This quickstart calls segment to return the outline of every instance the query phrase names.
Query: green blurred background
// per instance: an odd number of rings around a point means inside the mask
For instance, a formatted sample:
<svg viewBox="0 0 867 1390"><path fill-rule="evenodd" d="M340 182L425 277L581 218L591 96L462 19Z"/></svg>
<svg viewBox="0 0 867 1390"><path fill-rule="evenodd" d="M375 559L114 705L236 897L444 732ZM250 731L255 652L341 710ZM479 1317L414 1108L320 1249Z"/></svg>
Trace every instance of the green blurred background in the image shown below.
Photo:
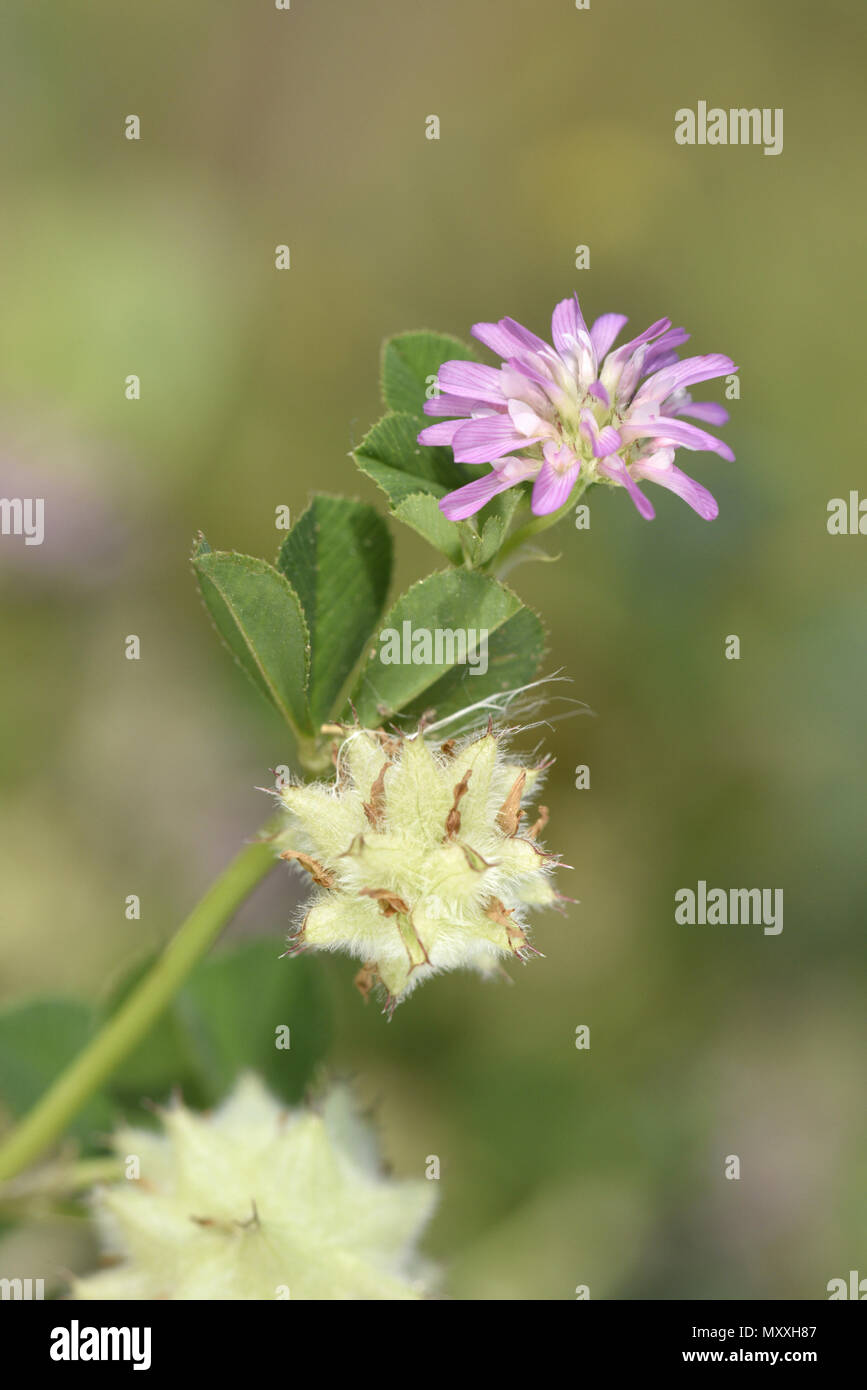
<svg viewBox="0 0 867 1390"><path fill-rule="evenodd" d="M865 8L854 0L596 1L584 12L567 0L343 3L125 3L77 0L51 9L8 0L2 22L0 494L45 496L48 535L42 548L1 541L2 757L0 998L61 991L96 998L136 956L160 943L268 808L256 786L292 754L278 720L226 658L201 610L186 556L200 526L215 546L273 555L275 505L301 510L313 488L380 500L347 455L379 411L377 351L386 334L422 326L466 336L472 322L509 314L545 334L554 302L577 288L587 315L623 310L636 332L663 314L692 331L691 351L726 351L739 363L742 395L726 433L738 462L701 455L690 470L720 498L720 519L709 525L656 488L657 521L645 524L622 493L593 493L590 532L563 525L549 540L559 564L518 569L510 581L550 626L548 669L563 668L594 713L554 727L549 840L576 869L563 886L580 904L536 928L546 959L514 971L514 988L455 974L425 985L389 1024L351 990L352 962L319 960L335 1012L334 1061L375 1105L395 1172L419 1175L429 1153L441 1156L440 1206L426 1248L446 1265L445 1292L462 1299L569 1299L585 1283L594 1298L824 1298L827 1280L867 1266L865 1215L863 842L864 538L827 535L826 505L864 480L859 421L864 366L863 179ZM698 103L785 108L785 149L683 147L674 143L674 110ZM673 893L697 883L784 888L785 929L675 926ZM281 869L251 899L229 936L285 931L295 889ZM90 1257L67 1225L8 1235L28 1257L80 1268ZM400 587L438 566L437 554L407 530L396 535ZM124 920L124 897L141 895L142 921ZM291 245L292 270L274 270L276 244ZM124 660L126 634L141 636L142 660ZM591 790L573 789L576 764L591 766ZM127 374L141 376L141 401L123 399ZM723 659L727 634L741 636L741 661ZM574 270L576 244L591 246L591 269ZM740 1155L741 1181L723 1178L727 1154ZM129 113L142 119L138 144L122 136ZM580 1023L592 1028L589 1053L573 1046ZM440 116L441 140L424 139L427 115Z"/></svg>

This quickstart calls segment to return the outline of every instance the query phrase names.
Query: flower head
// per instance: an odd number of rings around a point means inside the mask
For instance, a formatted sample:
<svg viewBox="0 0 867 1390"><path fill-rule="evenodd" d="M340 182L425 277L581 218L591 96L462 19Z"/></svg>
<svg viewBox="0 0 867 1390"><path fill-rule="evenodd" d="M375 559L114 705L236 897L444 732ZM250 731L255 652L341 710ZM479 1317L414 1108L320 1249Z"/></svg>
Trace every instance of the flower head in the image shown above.
<svg viewBox="0 0 867 1390"><path fill-rule="evenodd" d="M525 767L507 757L503 738L490 728L460 745L452 739L435 745L420 731L411 736L361 729L350 732L338 750L335 784L288 786L278 794L290 816L284 857L298 862L314 880L315 897L290 941L290 953L305 949L342 950L364 962L356 983L365 995L374 984L385 987L387 1013L423 979L440 971L467 966L491 974L501 958L539 954L529 945L525 911L558 903L550 875L556 861L535 840L548 815L543 807L535 825L521 834L522 806L543 769Z"/></svg>
<svg viewBox="0 0 867 1390"><path fill-rule="evenodd" d="M474 514L495 495L532 478L532 510L537 516L555 512L567 503L575 487L598 483L625 487L643 518L654 518L654 508L637 483L646 479L679 494L702 518L713 519L719 510L713 495L674 465L675 449L710 450L731 461L735 457L727 445L684 416L712 425L724 425L729 413L718 403L692 401L688 387L737 370L730 358L717 354L678 359L677 350L690 336L664 318L616 350L613 345L627 321L621 314L605 313L587 329L576 294L558 303L552 317L553 347L511 318L473 326L473 335L502 359L499 368L461 360L445 361L438 373L439 395L425 402L425 414L449 418L425 428L417 437L423 445L451 445L457 463L492 465L488 473L443 497L439 507L455 522Z"/></svg>
<svg viewBox="0 0 867 1390"><path fill-rule="evenodd" d="M348 1092L337 1087L325 1096L319 1108L289 1111L270 1096L256 1076L247 1074L217 1112L198 1115L177 1102L162 1113L163 1134L124 1128L115 1134L112 1145L127 1164L134 1155L140 1163L139 1177L96 1190L94 1207L106 1254L116 1260L112 1267L76 1281L71 1295L77 1299L265 1300L278 1298L330 1300L402 1300L422 1298L426 1288L414 1255L414 1243L431 1213L434 1200L431 1183L384 1178L371 1151L369 1129L359 1120Z"/></svg>

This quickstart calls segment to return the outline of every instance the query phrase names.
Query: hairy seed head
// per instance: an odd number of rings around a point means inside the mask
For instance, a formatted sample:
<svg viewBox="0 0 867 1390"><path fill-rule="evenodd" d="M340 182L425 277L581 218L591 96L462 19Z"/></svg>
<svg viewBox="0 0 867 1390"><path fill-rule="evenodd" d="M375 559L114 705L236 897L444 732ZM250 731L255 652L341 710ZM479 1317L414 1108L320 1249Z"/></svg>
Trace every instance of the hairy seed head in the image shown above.
<svg viewBox="0 0 867 1390"><path fill-rule="evenodd" d="M434 1200L431 1182L388 1179L379 1170L368 1126L359 1118L348 1091L334 1087L316 1108L288 1110L266 1092L260 1080L251 1073L241 1078L229 1099L213 1114L199 1114L176 1102L162 1113L163 1134L122 1128L112 1142L132 1178L97 1190L92 1201L109 1267L75 1282L71 1296L76 1299L266 1300L406 1300L424 1297L429 1279L414 1253L416 1239L430 1215Z"/></svg>
<svg viewBox="0 0 867 1390"><path fill-rule="evenodd" d="M536 789L542 769L524 767L508 756L504 738L491 729L460 744L454 738L438 744L420 730L409 737L365 729L350 730L338 750L334 783L287 786L278 793L289 819L285 833L278 837L278 848L310 875L315 891L290 939L289 954L306 949L341 950L364 962L356 982L365 997L376 983L384 987L388 1012L428 975L464 966L491 974L503 958L536 955L528 940L527 911L558 903L550 874L557 860L537 842L548 816L544 806L526 831L524 803Z"/></svg>

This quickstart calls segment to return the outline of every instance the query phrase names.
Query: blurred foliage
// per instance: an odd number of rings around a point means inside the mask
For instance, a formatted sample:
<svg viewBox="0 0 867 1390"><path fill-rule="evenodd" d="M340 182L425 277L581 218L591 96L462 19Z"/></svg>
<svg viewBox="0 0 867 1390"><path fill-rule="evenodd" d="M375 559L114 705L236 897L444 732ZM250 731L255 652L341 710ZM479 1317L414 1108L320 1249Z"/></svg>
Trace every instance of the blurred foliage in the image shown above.
<svg viewBox="0 0 867 1390"><path fill-rule="evenodd" d="M244 1070L257 1070L274 1094L293 1104L305 1095L326 1052L331 1034L329 1009L321 977L308 960L288 971L280 939L253 939L213 953L194 969L170 1006L78 1116L70 1132L88 1150L104 1147L107 1132L121 1113L142 1121L142 1108L166 1101L179 1090L191 1105L207 1108L216 1104ZM80 1001L57 998L10 1004L0 1011L0 1094L14 1115L23 1115L122 1002L154 962L150 956L127 970L93 1009Z"/></svg>
<svg viewBox="0 0 867 1390"><path fill-rule="evenodd" d="M0 546L2 685L0 989L9 1002L40 994L104 997L106 978L157 947L268 807L257 787L292 754L285 728L214 642L185 559L199 528L216 548L272 555L278 506L300 514L314 489L385 501L347 456L379 416L377 360L383 338L420 324L465 339L473 322L508 314L544 333L553 303L577 287L587 314L622 309L637 331L664 313L692 331L691 350L729 352L739 364L742 395L726 433L738 462L701 457L694 472L720 498L720 519L707 525L675 498L657 494L658 520L644 524L621 492L593 491L589 532L562 523L548 543L560 563L515 570L509 583L546 621L549 669L563 668L596 716L553 725L549 842L575 867L569 919L543 919L535 939L547 957L518 972L514 988L456 976L426 985L389 1024L352 995L350 962L312 962L337 1016L333 1059L378 1107L386 1152L406 1175L441 1156L441 1202L429 1245L450 1263L450 1291L463 1298L570 1298L581 1282L597 1297L823 1297L828 1279L863 1265L865 1220L863 836L864 539L826 534L826 503L858 486L865 288L860 253L867 193L858 178L867 11L853 0L731 0L723 9L684 1L596 0L586 13L564 0L525 3L331 6L298 0L287 13L230 0L137 6L77 0L51 11L10 0L2 24L0 279L0 494L45 496L47 535L43 547ZM675 146L674 111L698 102L785 108L785 151ZM675 927L673 893L697 882L785 889L785 930ZM283 933L301 881L281 868L241 914L232 936ZM394 596L441 562L426 541L397 525ZM64 1243L20 1231L11 1258L70 1263ZM723 1180L726 1154L741 1155L742 1180ZM125 921L124 897L141 895L142 921ZM123 659L126 634L141 636L141 661ZM141 116L141 142L122 137L129 112ZM723 660L727 634L741 636L741 661ZM293 268L274 270L274 246L286 242ZM127 374L141 376L141 401L123 398ZM591 269L574 270L576 244L591 246ZM575 791L573 767L587 763L591 790ZM441 140L423 138L428 113L440 115ZM573 1047L580 1023L591 1025L590 1051ZM274 964L285 985L304 962Z"/></svg>

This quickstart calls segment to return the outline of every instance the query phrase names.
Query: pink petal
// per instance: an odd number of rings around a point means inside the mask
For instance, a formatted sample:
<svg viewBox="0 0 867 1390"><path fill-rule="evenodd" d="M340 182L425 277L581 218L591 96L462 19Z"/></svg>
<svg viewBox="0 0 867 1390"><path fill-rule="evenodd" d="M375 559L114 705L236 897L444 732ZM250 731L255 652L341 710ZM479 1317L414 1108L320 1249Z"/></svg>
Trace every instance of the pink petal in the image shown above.
<svg viewBox="0 0 867 1390"><path fill-rule="evenodd" d="M514 400L521 401L531 407L538 414L549 413L551 404L550 396L543 387L551 391L551 381L540 374L517 363L516 359L511 359L501 368L502 388L506 402ZM540 380L542 385L537 384Z"/></svg>
<svg viewBox="0 0 867 1390"><path fill-rule="evenodd" d="M648 377L637 394L635 404L642 404L653 401L662 401L674 391L698 382L715 378L736 371L736 366L730 358L721 354L710 354L685 359L672 366L666 367Z"/></svg>
<svg viewBox="0 0 867 1390"><path fill-rule="evenodd" d="M671 329L662 335L650 348L646 356L644 366L647 373L658 370L664 365L678 361L677 355L673 350L689 340L690 334L682 327Z"/></svg>
<svg viewBox="0 0 867 1390"><path fill-rule="evenodd" d="M476 338L500 356L502 360L531 351L551 353L550 345L511 318L503 318L497 323L476 323L471 331Z"/></svg>
<svg viewBox="0 0 867 1390"><path fill-rule="evenodd" d="M522 345L520 341L501 327L499 323L480 322L474 325L471 330L473 336L498 355L501 359L505 360L512 356Z"/></svg>
<svg viewBox="0 0 867 1390"><path fill-rule="evenodd" d="M508 317L505 317L499 321L499 327L516 339L522 349L551 354L551 349L549 344L516 321Z"/></svg>
<svg viewBox="0 0 867 1390"><path fill-rule="evenodd" d="M599 470L623 485L632 499L641 516L646 519L654 519L655 511L652 504L636 485L622 460L614 455L606 461L599 464Z"/></svg>
<svg viewBox="0 0 867 1390"><path fill-rule="evenodd" d="M613 359L620 363L626 361L637 348L671 329L671 319L663 318L653 324L641 334L619 347L613 355Z"/></svg>
<svg viewBox="0 0 867 1390"><path fill-rule="evenodd" d="M679 496L706 521L717 518L719 508L715 499L709 491L672 464L659 466L649 462L633 464L633 475L661 485Z"/></svg>
<svg viewBox="0 0 867 1390"><path fill-rule="evenodd" d="M461 360L451 360L442 364L437 373L438 383L442 391L460 397L467 397L488 402L490 404L503 404L501 373L497 368Z"/></svg>
<svg viewBox="0 0 867 1390"><path fill-rule="evenodd" d="M544 389L550 388L552 381L551 374L546 359L539 359L537 355L530 354L520 359L513 357L509 358L504 364L502 370L505 377L510 380L517 376L525 378Z"/></svg>
<svg viewBox="0 0 867 1390"><path fill-rule="evenodd" d="M463 520L479 511L491 498L516 484L511 478L504 478L501 471L492 469L489 473L449 493L440 500L439 507L446 517L453 521Z"/></svg>
<svg viewBox="0 0 867 1390"><path fill-rule="evenodd" d="M574 350L579 333L587 334L587 329L576 293L556 304L552 317L552 334L554 345L558 352L565 356Z"/></svg>
<svg viewBox="0 0 867 1390"><path fill-rule="evenodd" d="M619 400L629 400L637 384L648 350L647 345L650 340L671 329L671 320L666 318L657 321L637 337L609 353L601 367L599 375L606 389L612 394L616 392Z"/></svg>
<svg viewBox="0 0 867 1390"><path fill-rule="evenodd" d="M614 313L606 313L595 320L590 330L590 336L598 362L602 361L609 351L620 332L628 321L626 316Z"/></svg>
<svg viewBox="0 0 867 1390"><path fill-rule="evenodd" d="M580 429L585 438L590 442L594 456L598 458L603 458L618 450L623 442L620 434L613 426L606 426L600 431L595 418L590 410L586 409L581 412Z"/></svg>
<svg viewBox="0 0 867 1390"><path fill-rule="evenodd" d="M531 509L534 515L547 515L560 509L567 501L572 490L581 466L577 461L572 467L562 471L554 468L547 458L534 483L532 494Z"/></svg>
<svg viewBox="0 0 867 1390"><path fill-rule="evenodd" d="M490 462L505 455L515 448L522 448L532 443L538 442L538 438L529 439L518 433L511 419L507 416L493 415L460 422L452 440L456 462L473 463ZM430 430L422 432L427 435ZM433 429L441 428L435 425Z"/></svg>
<svg viewBox="0 0 867 1390"><path fill-rule="evenodd" d="M606 409L610 408L611 402L609 393L599 380L595 380L588 388L588 393L592 395L602 403Z"/></svg>
<svg viewBox="0 0 867 1390"><path fill-rule="evenodd" d="M593 444L594 457L604 458L617 451L621 446L623 441L617 429L611 426L605 426L600 432Z"/></svg>
<svg viewBox="0 0 867 1390"><path fill-rule="evenodd" d="M533 437L537 439L555 434L554 427L549 420L537 414L535 410L525 402L514 397L508 401L508 413L515 427L524 438Z"/></svg>
<svg viewBox="0 0 867 1390"><path fill-rule="evenodd" d="M711 402L691 402L677 407L676 412L678 416L688 416L716 426L723 426L729 421L729 411L719 403Z"/></svg>
<svg viewBox="0 0 867 1390"><path fill-rule="evenodd" d="M506 409L504 400L494 404L484 401L441 392L440 394L425 401L423 409L425 414L431 416L449 416L462 415L468 417L478 414L502 413Z"/></svg>
<svg viewBox="0 0 867 1390"><path fill-rule="evenodd" d="M417 436L417 442L427 446L452 446L456 431L468 422L464 419L456 419L441 422L424 428Z"/></svg>
<svg viewBox="0 0 867 1390"><path fill-rule="evenodd" d="M712 451L728 461L733 461L735 456L727 444L698 427L672 417L658 416L646 420L638 419L634 423L631 417L626 420L621 430L624 439L651 438L663 439L691 450Z"/></svg>

